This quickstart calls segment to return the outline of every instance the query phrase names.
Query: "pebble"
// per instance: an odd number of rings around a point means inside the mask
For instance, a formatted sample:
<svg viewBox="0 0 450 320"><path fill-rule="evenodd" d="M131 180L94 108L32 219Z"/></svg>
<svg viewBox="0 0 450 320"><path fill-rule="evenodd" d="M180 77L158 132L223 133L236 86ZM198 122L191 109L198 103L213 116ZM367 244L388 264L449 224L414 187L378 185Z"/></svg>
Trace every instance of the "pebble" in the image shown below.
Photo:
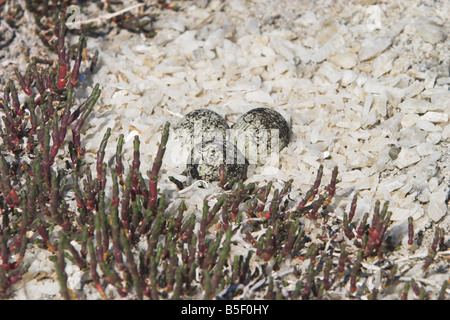
<svg viewBox="0 0 450 320"><path fill-rule="evenodd" d="M399 154L401 150L401 148L396 147L392 147L389 151L389 155L392 160L396 160L397 159Z"/></svg>

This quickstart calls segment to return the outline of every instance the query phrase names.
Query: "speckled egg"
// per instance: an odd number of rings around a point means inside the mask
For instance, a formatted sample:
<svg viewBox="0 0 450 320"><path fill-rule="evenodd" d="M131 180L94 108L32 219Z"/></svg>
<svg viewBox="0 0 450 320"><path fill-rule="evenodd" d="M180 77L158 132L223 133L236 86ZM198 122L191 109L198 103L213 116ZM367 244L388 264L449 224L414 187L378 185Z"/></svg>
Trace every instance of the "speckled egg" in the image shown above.
<svg viewBox="0 0 450 320"><path fill-rule="evenodd" d="M182 144L183 148L189 152L196 145L202 142L217 139L225 140L226 138L227 131L229 127L224 118L214 111L206 109L199 109L188 113L184 116L175 129L175 139L178 139Z"/></svg>
<svg viewBox="0 0 450 320"><path fill-rule="evenodd" d="M290 139L290 129L288 124L284 117L277 111L267 108L255 108L242 115L236 122L232 128L231 132L230 139L244 155L251 164L255 164L262 165L272 156L286 147Z"/></svg>
<svg viewBox="0 0 450 320"><path fill-rule="evenodd" d="M220 179L219 169L221 164L224 164L226 178L229 181L235 178L240 179L244 179L246 176L248 164L245 158L235 145L228 141L224 140L209 140L198 144L192 149L188 159L187 170L191 177L198 180L204 180L209 182L221 180Z"/></svg>

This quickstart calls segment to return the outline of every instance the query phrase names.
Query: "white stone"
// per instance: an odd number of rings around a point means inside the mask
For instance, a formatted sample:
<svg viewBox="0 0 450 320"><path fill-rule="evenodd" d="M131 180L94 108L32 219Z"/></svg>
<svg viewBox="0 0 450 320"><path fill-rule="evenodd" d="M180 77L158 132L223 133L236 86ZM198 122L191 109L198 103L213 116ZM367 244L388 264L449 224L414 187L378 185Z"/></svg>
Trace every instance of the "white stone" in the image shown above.
<svg viewBox="0 0 450 320"><path fill-rule="evenodd" d="M402 148L401 152L399 153L398 157L395 161L395 165L400 169L402 169L418 162L421 160L421 157L418 155L416 150L411 148Z"/></svg>
<svg viewBox="0 0 450 320"><path fill-rule="evenodd" d="M426 143L422 143L417 146L417 151L419 155L420 157L426 156L431 154L436 151L431 143L424 142Z"/></svg>
<svg viewBox="0 0 450 320"><path fill-rule="evenodd" d="M399 108L403 111L401 112L410 113L425 113L429 111L432 111L441 109L441 106L433 104L427 101L411 98L406 99L406 100L399 104Z"/></svg>
<svg viewBox="0 0 450 320"><path fill-rule="evenodd" d="M442 139L446 140L450 139L450 124L447 124L445 128L443 129L442 134Z"/></svg>
<svg viewBox="0 0 450 320"><path fill-rule="evenodd" d="M354 71L350 70L345 70L340 74L342 75L341 82L342 86L348 86L356 80L357 76L357 75Z"/></svg>
<svg viewBox="0 0 450 320"><path fill-rule="evenodd" d="M415 114L406 114L402 119L401 121L401 125L404 127L411 127L415 125L417 119L419 119L419 116Z"/></svg>
<svg viewBox="0 0 450 320"><path fill-rule="evenodd" d="M448 185L444 182L442 182L438 189L433 192L430 197L430 201L427 207L427 213L430 218L436 222L442 219L443 216L447 213L448 209L445 201L448 191Z"/></svg>
<svg viewBox="0 0 450 320"><path fill-rule="evenodd" d="M332 56L329 60L329 61L338 66L344 69L350 69L354 67L358 62L358 57L356 54L350 53L336 53L336 54Z"/></svg>
<svg viewBox="0 0 450 320"><path fill-rule="evenodd" d="M416 122L416 127L425 131L432 132L440 131L442 130L440 127L440 126L435 125L432 123L428 121L425 121L421 119L417 119Z"/></svg>
<svg viewBox="0 0 450 320"><path fill-rule="evenodd" d="M427 42L434 44L441 42L445 40L447 36L448 30L445 30L445 27L439 25L427 17L422 17L417 20L416 26L418 31L421 38Z"/></svg>
<svg viewBox="0 0 450 320"><path fill-rule="evenodd" d="M420 118L422 119L433 123L448 122L448 114L437 112L430 111L426 113Z"/></svg>
<svg viewBox="0 0 450 320"><path fill-rule="evenodd" d="M377 188L378 192L384 196L387 200L389 198L391 193L396 190L404 186L404 181L400 181L406 179L397 179L397 177L393 178L395 179L384 180L386 181L381 181Z"/></svg>
<svg viewBox="0 0 450 320"><path fill-rule="evenodd" d="M434 192L439 185L439 181L437 177L433 177L428 181L429 187L430 192Z"/></svg>
<svg viewBox="0 0 450 320"><path fill-rule="evenodd" d="M361 48L359 52L359 61L363 61L371 59L377 56L388 48L392 45L392 38L388 36L383 36L385 37L369 38L365 39L362 43Z"/></svg>
<svg viewBox="0 0 450 320"><path fill-rule="evenodd" d="M28 288L28 290L36 290L42 294L49 295L55 295L60 291L60 287L58 282L50 279L43 279L34 283L34 288Z"/></svg>
<svg viewBox="0 0 450 320"><path fill-rule="evenodd" d="M81 270L78 266L74 265L67 265L66 268L66 272L68 276L67 283L68 287L73 290L73 289L80 290L82 287L82 276L83 276L85 272Z"/></svg>
<svg viewBox="0 0 450 320"><path fill-rule="evenodd" d="M430 191L427 187L423 189L418 196L417 199L418 200L423 203L426 203L430 201L431 192Z"/></svg>
<svg viewBox="0 0 450 320"><path fill-rule="evenodd" d="M426 140L428 143L435 144L439 143L441 141L442 135L439 129L436 131L438 132L429 132L429 133L426 138ZM437 126L435 127L439 128L439 126Z"/></svg>
<svg viewBox="0 0 450 320"><path fill-rule="evenodd" d="M345 45L345 41L344 37L340 34L340 30L339 30L331 36L331 38L318 48L313 54L311 58L314 62L321 62L323 61L336 52L342 49Z"/></svg>
<svg viewBox="0 0 450 320"><path fill-rule="evenodd" d="M392 69L393 63L393 62L398 56L397 52L393 51L389 51L380 55L374 59L373 64L373 74L375 78L377 78L387 73Z"/></svg>
<svg viewBox="0 0 450 320"><path fill-rule="evenodd" d="M392 211L391 221L403 221L407 220L410 216L416 219L420 218L424 213L424 211L423 206L422 206L415 204L411 204L411 207L405 208L395 207L394 205L389 208L389 210Z"/></svg>
<svg viewBox="0 0 450 320"><path fill-rule="evenodd" d="M450 77L441 77L437 79L436 83L440 86L450 84Z"/></svg>
<svg viewBox="0 0 450 320"><path fill-rule="evenodd" d="M269 104L273 104L273 99L268 92L266 92L262 90L257 90L255 91L254 91L246 93L245 97L247 101L254 102L260 102Z"/></svg>

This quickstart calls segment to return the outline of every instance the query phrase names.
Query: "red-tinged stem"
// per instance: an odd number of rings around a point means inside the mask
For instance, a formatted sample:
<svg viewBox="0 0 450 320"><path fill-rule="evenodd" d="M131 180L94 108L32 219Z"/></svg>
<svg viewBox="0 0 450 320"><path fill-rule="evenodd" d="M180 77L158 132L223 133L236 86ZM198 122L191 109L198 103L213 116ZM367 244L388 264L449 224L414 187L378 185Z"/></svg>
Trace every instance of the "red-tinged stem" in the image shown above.
<svg viewBox="0 0 450 320"><path fill-rule="evenodd" d="M280 200L279 193L279 189L275 189L274 194L269 207L269 211L267 215L266 213L266 218L270 218L275 219L277 218L277 214L279 209L279 198Z"/></svg>
<svg viewBox="0 0 450 320"><path fill-rule="evenodd" d="M127 293L126 289L122 286L121 282L122 280L119 275L115 272L115 270L109 267L103 262L102 262L100 263L99 264L101 269L104 273L106 276L106 280L111 284L116 287L116 289L118 293L122 298L126 297L128 293Z"/></svg>
<svg viewBox="0 0 450 320"><path fill-rule="evenodd" d="M353 220L356 210L357 204L357 193L356 193L353 198L351 205L350 210L348 217L349 223Z"/></svg>
<svg viewBox="0 0 450 320"><path fill-rule="evenodd" d="M417 283L413 277L410 281L410 285L413 291L416 295L417 296L421 295L420 294L420 288L418 284Z"/></svg>
<svg viewBox="0 0 450 320"><path fill-rule="evenodd" d="M357 230L357 234L356 235L358 239L362 238L365 229L367 225L367 221L369 214L367 213L365 213L363 217Z"/></svg>
<svg viewBox="0 0 450 320"><path fill-rule="evenodd" d="M346 212L344 212L343 222L344 228L344 233L349 240L353 239L354 235L351 229L349 224L349 220L348 216Z"/></svg>
<svg viewBox="0 0 450 320"><path fill-rule="evenodd" d="M19 205L20 203L18 196L14 189L11 185L10 174L10 168L6 160L3 155L3 153L0 153L0 174L2 185L0 186L0 190L5 196L6 194L5 200L10 207L13 208Z"/></svg>
<svg viewBox="0 0 450 320"><path fill-rule="evenodd" d="M104 169L103 162L105 154L105 150L107 145L108 139L110 138L111 132L111 128L107 128L107 130L104 136L100 145L99 151L97 153L97 161L96 165L97 173L97 177L100 182L100 189L104 189L106 184L106 172Z"/></svg>
<svg viewBox="0 0 450 320"><path fill-rule="evenodd" d="M224 201L223 205L222 206L221 216L222 218L222 226L225 232L228 228L229 224L229 218L228 201Z"/></svg>
<svg viewBox="0 0 450 320"><path fill-rule="evenodd" d="M137 134L134 138L133 147L133 153L132 170L131 168L132 174L132 196L133 200L134 198L137 194L140 194L139 189L139 181L138 176L140 165L140 150L139 152L140 144L139 137Z"/></svg>
<svg viewBox="0 0 450 320"><path fill-rule="evenodd" d="M29 224L28 221L28 214L27 210L26 203L24 202L21 207L21 213L22 217L20 225L19 233L14 243L11 247L10 250L12 251L18 248L20 249L19 257L16 263L16 268L24 256L27 242L27 239L25 235Z"/></svg>
<svg viewBox="0 0 450 320"><path fill-rule="evenodd" d="M17 91L14 85L13 81L10 80L8 83L9 91L10 97L11 95L12 104L14 108L15 113L20 116L24 113L23 112L20 108L20 104Z"/></svg>
<svg viewBox="0 0 450 320"><path fill-rule="evenodd" d="M266 233L265 241L264 244L263 257L264 261L268 261L273 255L274 251L276 247L276 241L275 237L272 232L273 232L271 228L269 228Z"/></svg>
<svg viewBox="0 0 450 320"><path fill-rule="evenodd" d="M305 286L302 293L302 298L304 299L308 299L309 297L313 286L315 273L314 266L312 263L310 263L308 268L308 272Z"/></svg>
<svg viewBox="0 0 450 320"><path fill-rule="evenodd" d="M17 78L18 78L19 83L22 88L23 91L29 96L33 94L33 91L31 90L29 86L30 82L27 83L24 77L22 77L22 76L17 68L14 69Z"/></svg>
<svg viewBox="0 0 450 320"><path fill-rule="evenodd" d="M110 227L109 226L108 219L105 212L105 194L104 190L99 190L98 197L98 209L96 215L100 215L100 221L102 246L103 253L104 259L102 260L99 259L99 262L103 262L106 258L106 255L108 251L109 243L109 231Z"/></svg>
<svg viewBox="0 0 450 320"><path fill-rule="evenodd" d="M438 300L446 300L445 297L446 291L449 284L448 281L444 281L441 288L440 293L437 299Z"/></svg>
<svg viewBox="0 0 450 320"><path fill-rule="evenodd" d="M166 122L163 131L161 140L160 145L158 149L157 155L154 161L152 169L150 174L149 185L149 189L150 197L148 206L152 209L156 209L157 199L157 179L159 171L162 165L162 160L166 149L166 145L168 140L169 134L169 126L170 126L169 122Z"/></svg>
<svg viewBox="0 0 450 320"><path fill-rule="evenodd" d="M62 90L67 82L66 77L68 69L66 58L66 50L64 41L65 29L64 16L61 12L59 15L58 31L57 35L58 39L57 50L59 62L58 78L57 85L57 90Z"/></svg>
<svg viewBox="0 0 450 320"><path fill-rule="evenodd" d="M92 239L88 238L88 243L87 241L89 251L90 259L90 271L91 277L94 283L96 288L99 292L102 297L102 298L106 300L107 298L104 292L102 285L100 281L100 278L97 272L96 267L97 269L97 264L96 253L93 246Z"/></svg>
<svg viewBox="0 0 450 320"><path fill-rule="evenodd" d="M86 268L86 263L75 248L72 245L69 241L64 235L62 239L64 242L64 247L68 249L70 253L80 269L82 269L82 270Z"/></svg>
<svg viewBox="0 0 450 320"><path fill-rule="evenodd" d="M91 94L87 100L83 112L80 117L73 131L73 140L79 156L81 156L84 154L84 150L81 147L81 141L80 135L82 127L84 124L87 118L90 114L94 108L95 104L100 96L101 91L99 88L99 84L96 84Z"/></svg>
<svg viewBox="0 0 450 320"><path fill-rule="evenodd" d="M71 84L75 86L78 79L82 57L83 50L85 46L85 39L82 35L77 46L77 53L75 57L75 62L72 70L71 79Z"/></svg>
<svg viewBox="0 0 450 320"><path fill-rule="evenodd" d="M345 249L345 245L344 243L341 247L341 251L338 262L338 267L337 272L339 277L341 277L343 274L345 270L345 265L347 261L348 253Z"/></svg>
<svg viewBox="0 0 450 320"><path fill-rule="evenodd" d="M118 177L121 182L123 182L122 177L123 172L122 155L122 149L124 141L124 136L122 133L119 137L117 145L115 160L116 158L116 167L115 169Z"/></svg>
<svg viewBox="0 0 450 320"><path fill-rule="evenodd" d="M29 215L30 219L30 224L32 220L33 221L36 215L36 204L38 188L31 178L29 173L26 174L27 194L26 200L27 204L27 211Z"/></svg>
<svg viewBox="0 0 450 320"><path fill-rule="evenodd" d="M161 196L161 200L158 207L156 216L153 225L152 223L152 228L148 238L148 248L149 252L153 252L155 249L158 242L159 235L160 235L162 230L161 230L165 222L164 213L164 199L165 195L164 194ZM193 230L194 224L193 225L192 223L191 231ZM194 222L195 224L195 215L194 217Z"/></svg>
<svg viewBox="0 0 450 320"><path fill-rule="evenodd" d="M122 251L120 243L120 226L118 214L119 200L119 189L117 175L116 171L112 168L111 174L113 185L112 195L111 214L111 229L113 249L113 255L118 265L119 270L123 270L123 266Z"/></svg>
<svg viewBox="0 0 450 320"><path fill-rule="evenodd" d="M69 289L67 285L67 275L65 271L64 247L64 241L61 236L58 244L57 259L55 262L55 268L58 280L60 286L60 290L61 294L65 300L70 300L70 293Z"/></svg>
<svg viewBox="0 0 450 320"><path fill-rule="evenodd" d="M68 126L68 122L70 114L70 108L72 107L73 103L73 88L70 84L68 87L67 94L67 99L65 103L65 106L63 114L61 118L61 122L59 131L58 136L58 147L60 147L64 142L66 135Z"/></svg>
<svg viewBox="0 0 450 320"><path fill-rule="evenodd" d="M435 230L435 232L433 240L429 251L431 252L435 252L437 251L440 238L440 229L438 226Z"/></svg>
<svg viewBox="0 0 450 320"><path fill-rule="evenodd" d="M331 287L330 277L330 273L333 266L333 261L330 259L325 262L323 281L324 289L327 290Z"/></svg>
<svg viewBox="0 0 450 320"><path fill-rule="evenodd" d="M410 282L406 282L401 296L401 300L408 300L408 294L410 287Z"/></svg>
<svg viewBox="0 0 450 320"><path fill-rule="evenodd" d="M356 261L353 266L350 272L350 292L353 293L357 290L356 282L360 272L361 263L358 261Z"/></svg>
<svg viewBox="0 0 450 320"><path fill-rule="evenodd" d="M9 261L10 252L8 246L7 248L7 244L3 230L0 227L0 254L2 261L2 267L6 273L8 271L10 266Z"/></svg>
<svg viewBox="0 0 450 320"><path fill-rule="evenodd" d="M59 117L57 112L54 112L53 116L52 125L52 133L51 133L53 144L50 150L50 165L54 164L54 159L56 156L59 150L60 145L59 142L59 133L58 135L59 128L58 130Z"/></svg>
<svg viewBox="0 0 450 320"><path fill-rule="evenodd" d="M304 199L300 202L298 206L298 210L302 210L306 205L308 203L314 198L318 191L319 185L320 187L321 180L323 173L323 165L320 165L319 169L317 173L316 179L313 186L306 194Z"/></svg>
<svg viewBox="0 0 450 320"><path fill-rule="evenodd" d="M219 281L223 276L223 268L226 262L230 249L231 243L232 229L230 226L226 232L226 234L225 239L223 244L222 249L219 254L219 258L215 268L213 277L212 282L212 293L214 294L218 293L216 291L218 288Z"/></svg>
<svg viewBox="0 0 450 320"><path fill-rule="evenodd" d="M225 179L225 166L223 163L219 165L219 180L218 187L223 188L225 185L227 181Z"/></svg>
<svg viewBox="0 0 450 320"><path fill-rule="evenodd" d="M121 204L121 211L120 209L122 226L128 233L129 227L129 222L130 204L131 184L132 183L131 179L131 175L129 174L126 180L126 183L124 187L122 199Z"/></svg>
<svg viewBox="0 0 450 320"><path fill-rule="evenodd" d="M39 220L37 220L36 225L36 227L40 236L42 237L43 243L45 243L50 251L55 252L55 248L53 246L50 241L49 235L47 231L47 227L43 225L43 223Z"/></svg>
<svg viewBox="0 0 450 320"><path fill-rule="evenodd" d="M262 215L262 213L265 207L268 196L272 187L272 181L271 181L267 184L268 185L261 188L263 189L261 194L260 197L257 196L260 201L260 203L257 207L257 210L256 208L259 217L263 216Z"/></svg>
<svg viewBox="0 0 450 320"><path fill-rule="evenodd" d="M87 210L91 211L95 209L96 205L96 196L99 190L98 181L98 179L92 179L92 174L90 170L86 173L86 179L84 182L84 190L86 194L86 206Z"/></svg>
<svg viewBox="0 0 450 320"><path fill-rule="evenodd" d="M282 254L285 255L291 254L294 243L294 239L295 241L297 231L299 226L299 222L294 222L296 223L291 223L289 230L287 239L285 245L282 250Z"/></svg>
<svg viewBox="0 0 450 320"><path fill-rule="evenodd" d="M143 289L145 286L142 282L141 278L139 276L136 263L133 254L131 250L131 245L123 229L121 229L121 235L120 235L122 247L123 247L124 251L127 261L128 269L129 269L132 276L134 287L135 288L138 299L142 299L143 297Z"/></svg>
<svg viewBox="0 0 450 320"><path fill-rule="evenodd" d="M11 208L15 208L15 207L19 206L20 202L19 198L14 188L11 188L10 192L7 195L5 201L9 204Z"/></svg>
<svg viewBox="0 0 450 320"><path fill-rule="evenodd" d="M327 188L328 193L328 197L324 205L325 206L326 206L331 203L331 201L335 194L336 188L337 178L338 172L338 168L336 165L333 170L331 179L330 183Z"/></svg>
<svg viewBox="0 0 450 320"><path fill-rule="evenodd" d="M46 90L44 82L41 75L38 70L36 66L36 64L32 64L31 70L32 70L34 81L34 87L36 87L36 88L41 95L44 94L45 90ZM44 99L40 100L43 101L43 100Z"/></svg>
<svg viewBox="0 0 450 320"><path fill-rule="evenodd" d="M42 139L43 139L41 143L42 149L41 153L42 157L42 166L40 170L42 170L42 176L44 180L44 182L47 188L47 190L50 190L51 180L50 169L51 165L50 158L50 137L48 125L44 125L44 127L39 131L42 131Z"/></svg>

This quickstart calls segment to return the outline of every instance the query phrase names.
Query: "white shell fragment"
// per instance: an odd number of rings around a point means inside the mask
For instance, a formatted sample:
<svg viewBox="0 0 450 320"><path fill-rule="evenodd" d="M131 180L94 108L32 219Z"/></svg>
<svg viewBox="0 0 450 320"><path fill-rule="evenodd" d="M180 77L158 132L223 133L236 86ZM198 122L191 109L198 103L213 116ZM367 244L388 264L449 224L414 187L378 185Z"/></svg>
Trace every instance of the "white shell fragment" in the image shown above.
<svg viewBox="0 0 450 320"><path fill-rule="evenodd" d="M384 36L385 37L369 38L366 39L362 42L361 49L359 52L359 61L363 61L371 59L377 56L388 48L392 45L392 37Z"/></svg>
<svg viewBox="0 0 450 320"><path fill-rule="evenodd" d="M421 160L421 158L414 149L403 148L398 155L398 156L396 160L396 166L400 169L404 168L416 163Z"/></svg>
<svg viewBox="0 0 450 320"><path fill-rule="evenodd" d="M430 200L428 205L426 209L429 217L436 222L442 219L442 217L448 212L448 208L445 202L448 192L449 187L444 181L438 188L438 189L431 193Z"/></svg>
<svg viewBox="0 0 450 320"><path fill-rule="evenodd" d="M429 17L422 17L418 19L417 18L417 22L416 26L418 31L421 38L427 42L434 44L444 41L446 39L448 31L447 32L443 26L439 25Z"/></svg>

